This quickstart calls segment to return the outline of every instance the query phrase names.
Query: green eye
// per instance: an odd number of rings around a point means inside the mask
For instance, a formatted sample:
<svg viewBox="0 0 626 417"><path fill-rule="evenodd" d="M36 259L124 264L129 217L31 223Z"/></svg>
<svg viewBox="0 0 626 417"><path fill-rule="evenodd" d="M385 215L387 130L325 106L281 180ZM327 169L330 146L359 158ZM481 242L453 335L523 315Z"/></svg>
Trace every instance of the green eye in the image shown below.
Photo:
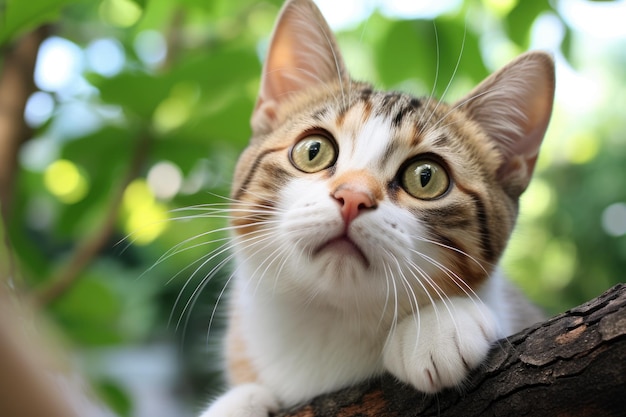
<svg viewBox="0 0 626 417"><path fill-rule="evenodd" d="M298 169L307 173L312 173L320 171L329 167L336 161L337 153L336 147L332 141L326 137L318 134L313 134L302 139L292 148L290 158L293 165Z"/></svg>
<svg viewBox="0 0 626 417"><path fill-rule="evenodd" d="M402 175L402 184L405 190L414 197L419 199L428 200L436 199L444 194L449 189L450 181L448 174L441 165L431 160L424 159L414 161L408 165Z"/></svg>

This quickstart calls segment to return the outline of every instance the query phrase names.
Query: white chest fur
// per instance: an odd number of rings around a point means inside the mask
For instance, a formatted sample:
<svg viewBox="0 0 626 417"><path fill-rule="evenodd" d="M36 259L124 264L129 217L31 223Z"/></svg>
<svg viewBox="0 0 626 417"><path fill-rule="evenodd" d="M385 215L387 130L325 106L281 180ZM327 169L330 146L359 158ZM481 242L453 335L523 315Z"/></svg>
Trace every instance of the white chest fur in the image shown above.
<svg viewBox="0 0 626 417"><path fill-rule="evenodd" d="M241 320L242 335L253 355L252 360L259 373L260 382L277 395L280 401L286 404L296 403L304 399L348 385L382 372L382 348L387 335L383 326L373 326L360 321L358 317L327 307L286 299L285 294L273 294L263 289L257 289L250 286L239 291L240 305L243 309Z"/></svg>

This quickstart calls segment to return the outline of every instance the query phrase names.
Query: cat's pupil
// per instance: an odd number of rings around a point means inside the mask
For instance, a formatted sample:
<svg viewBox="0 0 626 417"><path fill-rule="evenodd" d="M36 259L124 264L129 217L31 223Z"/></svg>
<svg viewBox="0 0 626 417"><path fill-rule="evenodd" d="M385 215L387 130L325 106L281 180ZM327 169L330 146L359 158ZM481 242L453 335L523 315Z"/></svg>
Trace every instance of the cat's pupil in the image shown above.
<svg viewBox="0 0 626 417"><path fill-rule="evenodd" d="M309 161L312 161L318 154L320 150L321 144L320 142L315 142L311 143L308 149L308 157Z"/></svg>
<svg viewBox="0 0 626 417"><path fill-rule="evenodd" d="M432 171L430 167L428 166L424 166L420 173L420 182L422 187L424 187L430 182L432 175Z"/></svg>

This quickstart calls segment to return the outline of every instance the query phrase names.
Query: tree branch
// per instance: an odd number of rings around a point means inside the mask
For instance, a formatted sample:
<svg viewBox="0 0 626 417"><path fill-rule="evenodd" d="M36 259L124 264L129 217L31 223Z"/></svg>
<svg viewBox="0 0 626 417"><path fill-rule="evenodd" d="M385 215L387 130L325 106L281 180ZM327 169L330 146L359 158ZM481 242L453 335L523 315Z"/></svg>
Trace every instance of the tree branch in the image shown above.
<svg viewBox="0 0 626 417"><path fill-rule="evenodd" d="M21 144L30 138L31 130L26 124L23 116L26 103L29 97L35 90L33 75L39 46L48 35L49 27L43 26L25 35L14 45L8 48L3 63L2 71L0 75L0 201L2 201L2 215L6 220L12 198L17 164L17 155Z"/></svg>
<svg viewBox="0 0 626 417"><path fill-rule="evenodd" d="M325 417L336 416L347 417L462 416L466 417L479 416L623 416L626 412L626 285L619 284L597 298L504 340L493 348L486 363L472 375L464 391L447 390L434 396L423 394L387 375L338 392L321 396L302 406L280 413L275 417Z"/></svg>
<svg viewBox="0 0 626 417"><path fill-rule="evenodd" d="M23 115L28 98L36 89L33 78L37 55L39 47L50 31L48 26L43 26L27 34L16 43L3 49L4 54L2 70L0 74L0 220L3 231L0 244L1 250L7 253L4 260L6 264L2 266L3 272L12 277L16 277L14 262L12 251L7 232L12 205L16 177L18 170L18 153L22 144L30 138L32 132L25 122Z"/></svg>
<svg viewBox="0 0 626 417"><path fill-rule="evenodd" d="M86 236L81 242L77 243L76 247L70 258L53 273L46 281L46 285L36 292L34 298L37 305L42 306L47 305L65 293L80 276L81 271L88 265L104 246L113 232L125 191L130 182L137 177L148 155L151 138L149 134L145 133L140 136L134 151L127 173L114 190L110 198L104 219L96 231Z"/></svg>

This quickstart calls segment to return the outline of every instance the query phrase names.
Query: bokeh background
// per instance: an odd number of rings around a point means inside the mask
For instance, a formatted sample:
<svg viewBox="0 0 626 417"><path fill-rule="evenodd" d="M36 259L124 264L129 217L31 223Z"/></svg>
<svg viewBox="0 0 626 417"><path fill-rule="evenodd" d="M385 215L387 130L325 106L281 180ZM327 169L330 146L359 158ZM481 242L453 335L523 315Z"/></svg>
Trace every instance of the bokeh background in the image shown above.
<svg viewBox="0 0 626 417"><path fill-rule="evenodd" d="M250 134L248 121L258 88L261 64L281 1L223 0L0 0L0 203L2 211L0 271L8 283L32 293L36 303L63 336L71 356L109 406L120 416L191 416L220 385L214 345L223 313L219 303L229 268L215 268L228 260L223 231L226 219L206 205L225 203L233 167ZM551 315L595 297L623 278L626 258L626 1L447 0L443 1L319 0L318 4L337 33L349 68L356 78L372 81L381 88L401 89L421 96L433 94L451 102L461 97L488 74L529 48L552 51L557 63L557 88L554 114L537 167L535 179L523 197L520 221L502 264L512 279Z"/></svg>

